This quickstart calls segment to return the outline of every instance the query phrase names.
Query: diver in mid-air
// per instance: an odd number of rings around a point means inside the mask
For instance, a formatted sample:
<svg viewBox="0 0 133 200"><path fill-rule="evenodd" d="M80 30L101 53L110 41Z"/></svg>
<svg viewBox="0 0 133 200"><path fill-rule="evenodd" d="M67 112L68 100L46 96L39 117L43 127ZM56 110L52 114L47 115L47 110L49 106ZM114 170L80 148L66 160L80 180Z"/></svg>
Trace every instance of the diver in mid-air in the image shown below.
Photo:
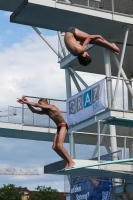
<svg viewBox="0 0 133 200"><path fill-rule="evenodd" d="M64 39L66 47L70 53L74 55L74 56L78 56L78 59L80 64L85 66L91 63L91 58L86 49L88 45L89 44L93 44L106 48L110 50L116 54L119 54L120 50L114 43L111 43L107 41L100 35L90 35L76 28L72 27L71 27L66 31Z"/></svg>

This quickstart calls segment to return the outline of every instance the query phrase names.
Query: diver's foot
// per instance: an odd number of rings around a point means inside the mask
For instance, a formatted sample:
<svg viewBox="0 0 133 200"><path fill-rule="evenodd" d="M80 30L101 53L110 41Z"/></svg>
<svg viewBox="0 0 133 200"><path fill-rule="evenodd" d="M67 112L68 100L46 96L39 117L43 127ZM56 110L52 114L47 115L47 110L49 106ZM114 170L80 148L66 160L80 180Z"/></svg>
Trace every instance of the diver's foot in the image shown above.
<svg viewBox="0 0 133 200"><path fill-rule="evenodd" d="M67 164L64 169L64 170L72 168L75 164L75 162L73 161L69 163L67 163Z"/></svg>
<svg viewBox="0 0 133 200"><path fill-rule="evenodd" d="M68 167L68 162L65 167L66 168L61 169L64 170Z"/></svg>
<svg viewBox="0 0 133 200"><path fill-rule="evenodd" d="M114 52L115 54L119 54L120 50L115 44L116 43L112 43L112 48L113 46Z"/></svg>

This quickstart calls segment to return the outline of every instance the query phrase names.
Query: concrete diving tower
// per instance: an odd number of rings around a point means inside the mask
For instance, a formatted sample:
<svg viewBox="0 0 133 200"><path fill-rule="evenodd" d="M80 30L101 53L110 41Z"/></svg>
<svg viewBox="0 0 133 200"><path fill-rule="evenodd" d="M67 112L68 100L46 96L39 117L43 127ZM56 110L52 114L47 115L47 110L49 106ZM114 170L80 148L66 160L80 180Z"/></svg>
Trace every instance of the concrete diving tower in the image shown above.
<svg viewBox="0 0 133 200"><path fill-rule="evenodd" d="M71 157L75 160L74 144L72 136L74 132L78 131L90 133L97 133L97 124L100 124L100 120L105 120L111 117L129 118L133 118L132 104L133 92L131 85L133 73L133 61L132 57L133 47L133 10L132 12L133 4L132 0L127 0L125 4L124 0L123 0L124 10L118 5L118 0L107 1L109 0L102 0L96 3L94 0L85 1L91 3L88 5L79 5L79 0L70 0L71 4L67 4L62 1L44 0L24 0L13 12L10 18L10 22L36 27L45 28L58 31L59 37L61 39L61 32L66 31L68 27L73 26L91 34L101 34L103 37L111 42L115 42L121 49L121 54L117 56L106 49L96 46L89 46L88 51L92 58L92 63L86 67L81 66L78 62L77 57L75 57L70 54L65 54L63 51L64 47L63 40L59 39L60 44L62 47L62 51L64 55L60 58L60 65L61 69L65 69L66 79L67 98L72 97L71 79L73 81L79 93L81 89L77 79L87 88L90 86L75 72L79 71L100 74L104 74L106 78L108 108L87 119L75 124L70 125L69 132L71 138L70 143L71 148L70 153ZM129 158L133 158L133 138L129 137L132 133L132 129L127 131L122 131L122 129L113 125L101 124L98 134L102 133L103 140L91 140L92 136L90 138L88 145L95 145L94 153L92 152L91 158L95 157L98 150L98 146L105 146L108 153L115 152L112 158L112 164L113 165L95 166L90 166L91 161L85 160L85 161L89 167L86 166L65 171L60 171L64 166L59 167L58 163L51 166L45 166L45 173L68 175L91 176L99 176L126 179L126 180L130 179L132 184L132 164L128 162L124 164L113 163L118 160L118 156L117 152L119 147L124 151L124 159L126 159L126 150L129 149ZM127 88L126 93L122 93L120 101L123 101L122 107L119 109L115 107L117 101L116 97L118 93L118 85L122 81L123 86ZM82 139L80 143L86 144L85 137L83 137L83 133L80 133ZM118 136L118 132L122 137L125 136L124 141L122 138L122 146ZM124 96L129 96L126 100L127 106L125 110L124 103ZM105 137L110 135L109 142L110 143L104 142ZM112 80L116 75L115 91L113 88L114 85ZM126 146L126 140L127 136L129 141ZM84 160L79 160L80 164ZM100 164L99 160L92 162L97 162ZM1 2L0 4L0 10L1 8Z"/></svg>
<svg viewBox="0 0 133 200"><path fill-rule="evenodd" d="M8 1L0 0L0 9L9 10L13 12L11 16L10 21L15 23L27 25L35 27L47 28L52 30L61 31L66 31L68 27L73 26L78 28L91 34L100 34L112 42L116 42L123 52L122 47L125 42L124 51L126 46L126 53L118 56L118 57L105 49L103 54L102 48L97 46L89 47L88 50L92 58L92 62L89 66L85 67L82 66L78 63L77 58L69 54L60 60L60 65L61 69L65 69L66 75L66 80L67 98L71 97L71 84L70 82L71 76L75 82L79 93L81 90L76 81L77 75L74 71L79 71L106 75L108 103L108 109L90 118L72 126L69 130L69 134L72 131L79 131L97 133L97 122L100 120L106 119L110 117L118 117L133 118L132 103L133 91L131 87L131 83L129 79L132 77L133 73L133 58L132 60L133 41L132 37L133 33L133 19L132 2L131 0L127 0L125 4L124 3L125 10L118 4L117 0L111 1L105 0L101 0L95 7L93 4L95 1L90 0L90 5L80 5L78 0L72 0L70 4L67 4L62 1L46 0L25 0L18 5L16 0L12 0L15 6L12 8ZM128 89L128 109L115 109L112 103L116 96L117 92L116 91L113 97L112 85L112 81L111 76L118 76L118 70L121 64L122 69L119 70ZM110 132L115 133L114 127L110 126L107 131L107 133ZM128 37L127 37L127 27L129 28ZM87 84L83 84L86 88L89 87ZM118 62L122 59L122 63ZM126 39L124 43L124 38ZM119 77L117 79L119 82ZM80 81L83 83L85 81Z"/></svg>

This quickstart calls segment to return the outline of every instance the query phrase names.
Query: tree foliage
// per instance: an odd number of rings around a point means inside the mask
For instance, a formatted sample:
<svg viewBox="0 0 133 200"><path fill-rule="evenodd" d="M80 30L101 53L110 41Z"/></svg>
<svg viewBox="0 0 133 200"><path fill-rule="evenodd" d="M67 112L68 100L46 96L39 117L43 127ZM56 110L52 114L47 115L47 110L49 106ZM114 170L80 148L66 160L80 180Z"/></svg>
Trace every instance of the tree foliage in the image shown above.
<svg viewBox="0 0 133 200"><path fill-rule="evenodd" d="M0 200L22 200L23 192L21 188L22 187L16 188L14 184L9 184L7 185L3 185L2 189L1 187L0 190Z"/></svg>
<svg viewBox="0 0 133 200"><path fill-rule="evenodd" d="M38 186L39 187L35 188L36 190L29 198L28 200L63 200L61 195L59 194L57 190L50 188L52 187Z"/></svg>

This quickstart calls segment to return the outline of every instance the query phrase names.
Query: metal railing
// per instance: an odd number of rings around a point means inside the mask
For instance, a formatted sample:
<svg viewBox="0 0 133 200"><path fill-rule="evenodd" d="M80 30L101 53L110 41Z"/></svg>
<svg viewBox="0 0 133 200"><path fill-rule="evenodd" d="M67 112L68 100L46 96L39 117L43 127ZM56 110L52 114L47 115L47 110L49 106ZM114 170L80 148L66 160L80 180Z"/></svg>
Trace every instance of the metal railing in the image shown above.
<svg viewBox="0 0 133 200"><path fill-rule="evenodd" d="M54 122L48 117L50 116L45 115L41 115L34 113L32 113L29 109L26 104L23 104L22 107L15 107L9 106L8 111L9 114L8 118L8 122L13 123L28 125L35 126L44 127L48 127L55 128L56 126ZM66 105L65 100L47 99L50 105L51 104L52 104L59 108L59 109L63 115L63 116L66 121ZM30 102L39 102L37 101L41 98L38 97L26 96ZM16 115L17 113L16 117L9 115L14 112L15 111Z"/></svg>
<svg viewBox="0 0 133 200"><path fill-rule="evenodd" d="M58 0L57 2L67 3L67 4L80 6L84 7L82 6L89 7L95 9L106 11L114 13L119 13L117 14L121 13L120 14L133 16L133 1L131 0L66 0L68 1L64 0Z"/></svg>
<svg viewBox="0 0 133 200"><path fill-rule="evenodd" d="M71 151L70 151L73 156L72 158L74 159L87 160L94 160L98 161L98 154L100 151L100 162L112 161L116 156L118 160L131 158L130 157L132 156L133 138L133 137L129 136L124 136L120 135L112 136L107 133L108 134L100 134L100 141L102 142L99 142L98 135L97 133L93 133L81 132L72 131L70 139ZM65 176L64 183L64 189L65 193L70 192L70 187L69 176ZM115 137L117 140L117 151L112 153L111 149L111 137ZM131 133L133 132L133 128L121 127L121 133L123 128L123 133L129 134L128 131ZM129 163L131 164L127 163L126 165L127 171L132 173L132 168L128 166L133 165L133 162ZM97 152L95 156L93 158L93 154L97 145L98 145ZM120 171L122 171L123 167L126 164L121 163L121 167ZM113 167L115 171L115 168L116 164L115 163ZM118 184L121 184L121 181L119 180Z"/></svg>
<svg viewBox="0 0 133 200"><path fill-rule="evenodd" d="M132 84L133 80L131 79L124 80L123 78L120 78L119 83L118 91L116 95L116 99L114 104L112 108L112 109L124 111L128 111L133 112L133 109L132 98L125 83L126 81L126 83L131 85L132 88ZM112 88L112 95L108 98L111 98L110 101L111 102L113 103L113 98L116 84L117 80L117 77L107 77L106 79L106 83L108 84L107 82L111 82ZM109 102L109 99L108 100Z"/></svg>
<svg viewBox="0 0 133 200"><path fill-rule="evenodd" d="M55 123L46 115L42 115L36 114L31 112L27 106L27 105L24 104L22 107L17 107L9 106L7 111L4 113L7 117L7 121L6 122L12 123L16 123L20 124L36 126L47 127L56 127ZM127 112L133 112L133 105L132 98L128 91L127 87L123 79L121 77L120 80L118 90L116 97L116 101L115 102L114 107L110 108L110 110L120 111ZM65 120L67 121L66 110L66 101L64 100L48 99L48 101L49 103L54 105L59 108L59 109L63 115ZM110 94L109 96L111 103L113 100L113 96L117 79L116 77L108 77L110 78L106 78L106 82L110 81L112 86L112 97ZM39 97L35 97L27 96L28 100L34 102L38 102L39 98L40 99ZM128 79L129 83L132 87L132 80ZM106 97L108 101L109 100L106 96L105 99ZM3 119L2 116L0 119Z"/></svg>
<svg viewBox="0 0 133 200"><path fill-rule="evenodd" d="M71 151L73 151L73 153L72 154L74 159L93 160L97 160L98 162L98 154L100 151L100 158L99 162L113 160L114 154L116 157L116 153L118 159L126 159L130 158L130 154L129 149L131 144L132 146L133 142L133 137L129 136L125 136L119 135L114 136L107 134L100 134L100 141L98 138L98 134L96 133L76 132L73 131L71 135ZM117 151L115 152L111 152L111 138L113 137L117 139ZM122 127L124 133L126 130L126 133L131 131L132 133L133 129L132 128ZM96 147L97 145L97 152L94 157L92 156Z"/></svg>

